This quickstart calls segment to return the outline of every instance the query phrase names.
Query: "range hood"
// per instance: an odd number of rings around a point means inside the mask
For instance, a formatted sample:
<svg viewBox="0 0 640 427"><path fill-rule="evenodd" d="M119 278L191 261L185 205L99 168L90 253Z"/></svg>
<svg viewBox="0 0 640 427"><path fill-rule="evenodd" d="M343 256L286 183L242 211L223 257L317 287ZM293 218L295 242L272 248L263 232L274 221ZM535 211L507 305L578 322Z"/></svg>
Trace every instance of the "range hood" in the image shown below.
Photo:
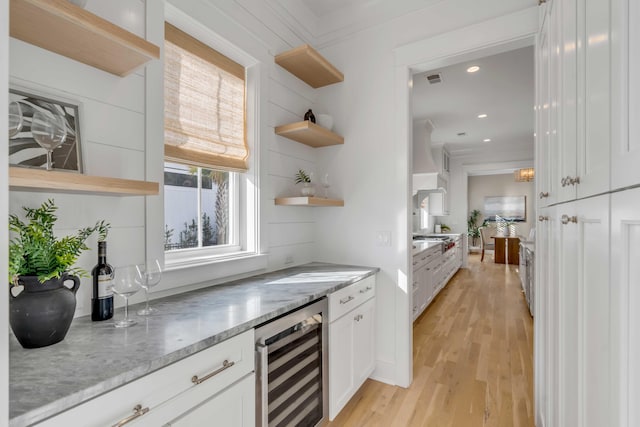
<svg viewBox="0 0 640 427"><path fill-rule="evenodd" d="M432 152L432 142L431 137L434 127L433 122L427 118L422 120L414 120L413 125L413 174L432 173L437 173L438 169L433 159Z"/></svg>

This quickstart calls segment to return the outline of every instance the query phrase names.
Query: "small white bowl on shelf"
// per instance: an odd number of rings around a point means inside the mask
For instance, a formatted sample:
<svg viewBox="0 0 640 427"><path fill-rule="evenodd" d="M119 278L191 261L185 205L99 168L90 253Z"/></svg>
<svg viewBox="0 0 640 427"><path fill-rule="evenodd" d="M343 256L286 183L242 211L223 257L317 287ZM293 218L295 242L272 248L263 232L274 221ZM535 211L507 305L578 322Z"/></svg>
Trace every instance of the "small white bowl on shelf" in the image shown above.
<svg viewBox="0 0 640 427"><path fill-rule="evenodd" d="M318 114L316 117L317 123L318 125L330 130L334 129L333 128L333 117L327 114Z"/></svg>

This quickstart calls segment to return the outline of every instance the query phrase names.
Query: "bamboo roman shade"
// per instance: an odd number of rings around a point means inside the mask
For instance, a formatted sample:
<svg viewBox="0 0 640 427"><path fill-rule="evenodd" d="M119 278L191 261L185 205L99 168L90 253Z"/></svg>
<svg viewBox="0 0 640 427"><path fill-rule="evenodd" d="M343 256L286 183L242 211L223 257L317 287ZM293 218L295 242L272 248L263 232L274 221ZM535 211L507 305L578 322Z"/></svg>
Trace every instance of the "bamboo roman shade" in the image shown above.
<svg viewBox="0 0 640 427"><path fill-rule="evenodd" d="M202 167L234 171L246 171L249 153L245 136L245 68L168 23L165 23L164 101L165 105L165 160Z"/></svg>

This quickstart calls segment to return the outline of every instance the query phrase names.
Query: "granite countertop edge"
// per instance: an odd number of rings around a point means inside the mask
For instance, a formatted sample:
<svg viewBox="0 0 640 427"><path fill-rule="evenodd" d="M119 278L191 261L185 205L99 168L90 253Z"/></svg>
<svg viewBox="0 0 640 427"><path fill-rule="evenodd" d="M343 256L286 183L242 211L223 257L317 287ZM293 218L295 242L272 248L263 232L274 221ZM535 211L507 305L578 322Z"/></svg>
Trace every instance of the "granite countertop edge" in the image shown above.
<svg viewBox="0 0 640 427"><path fill-rule="evenodd" d="M9 427L17 427L28 426L45 420L126 384L134 381L192 355L242 333L330 294L340 289L374 275L381 270L375 267L348 266L367 270L348 280L344 280L319 292L314 292L269 312L215 334L199 341L189 344L184 347L148 361L134 368L71 394L69 394L31 410L10 418ZM259 275L231 282L231 284L241 284L246 281L263 275ZM312 263L308 265L316 265L346 267L338 264ZM297 268L305 267L305 264Z"/></svg>

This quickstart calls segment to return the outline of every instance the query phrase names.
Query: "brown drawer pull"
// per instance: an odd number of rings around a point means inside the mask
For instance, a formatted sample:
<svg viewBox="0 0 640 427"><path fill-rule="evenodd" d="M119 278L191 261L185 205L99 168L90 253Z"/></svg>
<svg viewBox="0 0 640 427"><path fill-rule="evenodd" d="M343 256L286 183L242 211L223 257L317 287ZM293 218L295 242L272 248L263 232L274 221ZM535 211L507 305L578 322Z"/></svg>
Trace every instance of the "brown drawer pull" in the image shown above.
<svg viewBox="0 0 640 427"><path fill-rule="evenodd" d="M192 383L196 384L197 385L209 379L227 369L230 368L235 365L235 362L229 362L226 358L223 362L222 367L216 370L201 378L200 377L199 379L197 375L194 375L191 379Z"/></svg>
<svg viewBox="0 0 640 427"><path fill-rule="evenodd" d="M115 427L120 427L142 416L148 412L149 412L149 408L148 407L142 408L141 404L138 404L133 408L134 414L128 417L123 419L117 423L112 426Z"/></svg>

